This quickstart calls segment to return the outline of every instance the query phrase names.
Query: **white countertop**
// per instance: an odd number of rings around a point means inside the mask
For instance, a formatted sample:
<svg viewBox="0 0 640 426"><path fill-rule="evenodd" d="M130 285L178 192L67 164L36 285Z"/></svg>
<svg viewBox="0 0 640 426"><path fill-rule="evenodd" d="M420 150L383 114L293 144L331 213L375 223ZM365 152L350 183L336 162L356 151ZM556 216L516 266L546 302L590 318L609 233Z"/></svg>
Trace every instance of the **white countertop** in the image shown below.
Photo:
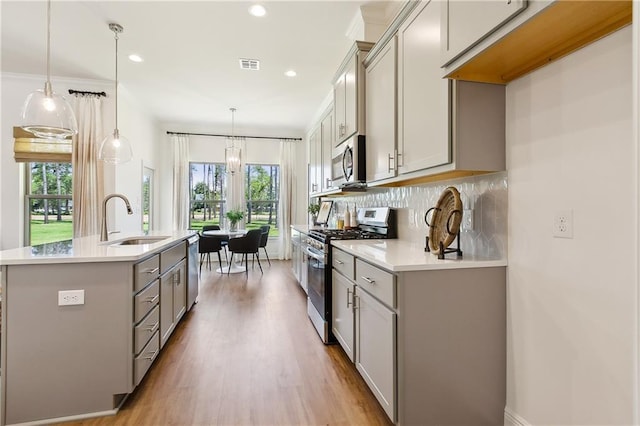
<svg viewBox="0 0 640 426"><path fill-rule="evenodd" d="M308 233L311 229L315 228L314 226L310 226L310 225L305 224L303 225L291 225L291 228L305 234L309 234Z"/></svg>
<svg viewBox="0 0 640 426"><path fill-rule="evenodd" d="M464 254L462 259L456 259L455 253L447 254L444 260L437 259L437 255L424 251L424 245L404 240L388 239L381 239L377 240L331 240L331 245L389 271L396 272L419 271L445 269L477 268L486 267L500 267L507 266L507 260L496 260L484 259Z"/></svg>
<svg viewBox="0 0 640 426"><path fill-rule="evenodd" d="M105 262L120 261L135 261L143 258L149 254L170 246L181 240L184 240L197 233L197 231L150 231L147 236L167 236L167 238L154 243L134 245L125 245L121 246L114 244L125 239L143 235L139 233L120 233L109 235L109 242L99 242L99 235L95 235L53 243L18 248L0 251L0 265L40 264L69 263Z"/></svg>

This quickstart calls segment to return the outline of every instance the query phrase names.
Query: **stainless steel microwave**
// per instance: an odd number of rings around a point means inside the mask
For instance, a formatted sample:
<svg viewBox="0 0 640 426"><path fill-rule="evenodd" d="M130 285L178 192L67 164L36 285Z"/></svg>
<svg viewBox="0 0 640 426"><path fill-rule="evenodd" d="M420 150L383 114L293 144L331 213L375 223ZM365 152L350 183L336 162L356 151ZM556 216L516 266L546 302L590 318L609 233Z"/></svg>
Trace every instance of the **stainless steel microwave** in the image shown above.
<svg viewBox="0 0 640 426"><path fill-rule="evenodd" d="M332 183L334 187L341 187L363 183L366 181L365 135L355 135L343 142L334 149L332 155Z"/></svg>

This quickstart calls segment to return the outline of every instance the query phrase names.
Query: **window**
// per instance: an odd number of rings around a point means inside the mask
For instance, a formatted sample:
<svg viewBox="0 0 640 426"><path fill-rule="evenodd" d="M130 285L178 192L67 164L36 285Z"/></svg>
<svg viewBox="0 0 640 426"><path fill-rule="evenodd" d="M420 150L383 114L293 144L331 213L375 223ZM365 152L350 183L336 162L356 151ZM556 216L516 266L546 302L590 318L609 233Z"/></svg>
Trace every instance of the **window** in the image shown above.
<svg viewBox="0 0 640 426"><path fill-rule="evenodd" d="M277 218L279 194L279 166L273 165L246 164L246 188L245 195L247 203L246 220L246 228L251 229L258 228L263 225L271 225L270 236L277 236L279 233L277 227L278 222Z"/></svg>
<svg viewBox="0 0 640 426"><path fill-rule="evenodd" d="M58 163L30 162L27 167L27 191L25 212L28 216L25 229L25 245L34 245L71 239L73 235L72 210L72 167L70 163Z"/></svg>
<svg viewBox="0 0 640 426"><path fill-rule="evenodd" d="M204 225L219 225L225 213L226 170L223 163L192 163L190 165L190 229L196 229L201 230ZM279 166L273 165L247 164L245 170L246 183L245 196L247 204L245 212L246 229L254 229L264 225L271 225L270 236L278 236L277 221L277 216L279 192Z"/></svg>
<svg viewBox="0 0 640 426"><path fill-rule="evenodd" d="M224 189L226 186L226 180L225 165L222 163L190 163L190 221L189 225L190 229L196 229L201 230L203 225L220 225L220 218L224 213L225 204L224 193Z"/></svg>
<svg viewBox="0 0 640 426"><path fill-rule="evenodd" d="M143 167L142 194L142 228L144 232L147 232L153 228L154 224L153 197L154 185L154 170L147 167Z"/></svg>

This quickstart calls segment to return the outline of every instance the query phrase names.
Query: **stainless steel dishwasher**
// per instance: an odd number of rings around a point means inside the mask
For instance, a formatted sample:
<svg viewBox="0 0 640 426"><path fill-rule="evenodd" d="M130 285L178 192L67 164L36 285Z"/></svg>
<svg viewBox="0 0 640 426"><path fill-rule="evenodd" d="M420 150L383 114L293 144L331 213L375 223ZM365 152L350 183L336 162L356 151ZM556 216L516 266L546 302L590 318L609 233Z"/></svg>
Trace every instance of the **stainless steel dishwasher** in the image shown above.
<svg viewBox="0 0 640 426"><path fill-rule="evenodd" d="M187 251L188 269L187 292L187 310L190 310L192 306L196 303L199 291L199 270L198 266L199 260L198 246L199 236L196 234L188 239Z"/></svg>

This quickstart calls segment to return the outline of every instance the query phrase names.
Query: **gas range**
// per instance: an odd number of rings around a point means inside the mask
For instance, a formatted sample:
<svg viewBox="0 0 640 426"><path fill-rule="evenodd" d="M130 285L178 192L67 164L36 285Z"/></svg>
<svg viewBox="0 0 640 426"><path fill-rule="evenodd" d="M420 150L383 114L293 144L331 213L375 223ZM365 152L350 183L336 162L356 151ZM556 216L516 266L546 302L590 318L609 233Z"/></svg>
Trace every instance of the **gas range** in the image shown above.
<svg viewBox="0 0 640 426"><path fill-rule="evenodd" d="M395 210L385 207L381 208L364 208L358 209L358 220L359 224L356 228L342 229L316 228L310 230L308 234L307 245L320 252L328 253L331 240L378 239L397 238L397 223Z"/></svg>
<svg viewBox="0 0 640 426"><path fill-rule="evenodd" d="M364 208L358 209L358 224L357 228L341 229L313 228L309 231L305 249L307 269L308 297L307 311L311 321L324 343L336 342L331 330L332 288L332 272L331 267L332 261L331 240L397 238L397 228L396 211L387 207L378 208Z"/></svg>

